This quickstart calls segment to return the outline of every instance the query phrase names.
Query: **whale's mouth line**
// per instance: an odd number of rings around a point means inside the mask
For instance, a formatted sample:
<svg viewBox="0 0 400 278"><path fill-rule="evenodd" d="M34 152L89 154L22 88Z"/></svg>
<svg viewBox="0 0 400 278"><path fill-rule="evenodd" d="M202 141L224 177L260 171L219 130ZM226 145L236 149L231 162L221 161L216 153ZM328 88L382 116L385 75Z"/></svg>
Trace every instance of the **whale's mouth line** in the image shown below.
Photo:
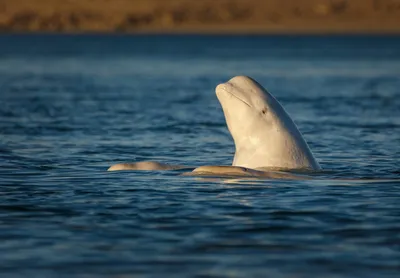
<svg viewBox="0 0 400 278"><path fill-rule="evenodd" d="M252 107L248 102L236 95L229 91L225 90L224 91L226 92L237 99L245 104L251 108Z"/></svg>

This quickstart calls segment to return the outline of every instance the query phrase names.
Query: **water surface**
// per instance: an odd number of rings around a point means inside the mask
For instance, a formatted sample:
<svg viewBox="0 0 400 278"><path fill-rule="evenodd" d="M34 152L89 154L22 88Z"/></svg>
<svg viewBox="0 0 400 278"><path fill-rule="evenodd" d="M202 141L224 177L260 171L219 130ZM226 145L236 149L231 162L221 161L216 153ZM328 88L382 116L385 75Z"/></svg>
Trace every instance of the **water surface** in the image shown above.
<svg viewBox="0 0 400 278"><path fill-rule="evenodd" d="M203 36L1 35L0 43L0 274L11 277L81 276L88 277L175 277L180 276L219 277L399 277L400 271L400 37L380 36L331 37L261 36ZM275 95L294 119L324 170L310 175L311 180L207 180L179 176L181 171L159 172L105 172L113 163L149 160L195 166L209 164L228 165L232 162L234 147L214 90L215 86L236 75L249 75L256 79Z"/></svg>

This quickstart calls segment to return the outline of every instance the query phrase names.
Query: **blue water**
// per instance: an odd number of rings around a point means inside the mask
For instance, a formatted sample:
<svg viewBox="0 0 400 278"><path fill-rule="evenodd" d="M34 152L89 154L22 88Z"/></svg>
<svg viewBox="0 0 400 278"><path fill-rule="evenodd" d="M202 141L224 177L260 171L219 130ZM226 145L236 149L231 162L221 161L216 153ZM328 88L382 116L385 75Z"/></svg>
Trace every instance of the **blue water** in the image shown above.
<svg viewBox="0 0 400 278"><path fill-rule="evenodd" d="M335 36L331 37L285 36L202 36L0 35L0 277L179 277L400 277L400 36ZM310 174L308 180L247 180L201 179L179 176L182 171L154 172L105 172L113 163L149 160L193 166L230 164L235 149L213 88L234 75L251 75L277 97L298 125L324 171Z"/></svg>

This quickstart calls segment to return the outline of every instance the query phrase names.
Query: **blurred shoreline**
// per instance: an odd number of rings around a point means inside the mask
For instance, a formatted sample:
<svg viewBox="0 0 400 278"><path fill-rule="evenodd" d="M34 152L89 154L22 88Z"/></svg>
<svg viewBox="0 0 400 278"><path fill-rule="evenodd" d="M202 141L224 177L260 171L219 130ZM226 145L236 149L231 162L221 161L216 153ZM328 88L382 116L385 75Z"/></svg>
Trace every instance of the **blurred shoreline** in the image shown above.
<svg viewBox="0 0 400 278"><path fill-rule="evenodd" d="M400 0L303 0L299 1L281 0L204 0L200 1L186 0L70 0L0 0L0 32L5 33L153 33L179 33L224 34L246 33L263 34L364 34L400 34Z"/></svg>

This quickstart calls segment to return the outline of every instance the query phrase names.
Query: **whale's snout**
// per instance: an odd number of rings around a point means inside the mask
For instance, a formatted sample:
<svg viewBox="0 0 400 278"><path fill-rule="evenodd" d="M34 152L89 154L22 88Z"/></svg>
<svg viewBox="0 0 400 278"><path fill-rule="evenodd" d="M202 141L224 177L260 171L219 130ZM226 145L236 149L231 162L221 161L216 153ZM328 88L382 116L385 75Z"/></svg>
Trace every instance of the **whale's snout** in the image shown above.
<svg viewBox="0 0 400 278"><path fill-rule="evenodd" d="M226 85L227 84L223 83L218 85L217 86L215 90L217 95L218 94L222 92L226 92L227 88L226 89Z"/></svg>

